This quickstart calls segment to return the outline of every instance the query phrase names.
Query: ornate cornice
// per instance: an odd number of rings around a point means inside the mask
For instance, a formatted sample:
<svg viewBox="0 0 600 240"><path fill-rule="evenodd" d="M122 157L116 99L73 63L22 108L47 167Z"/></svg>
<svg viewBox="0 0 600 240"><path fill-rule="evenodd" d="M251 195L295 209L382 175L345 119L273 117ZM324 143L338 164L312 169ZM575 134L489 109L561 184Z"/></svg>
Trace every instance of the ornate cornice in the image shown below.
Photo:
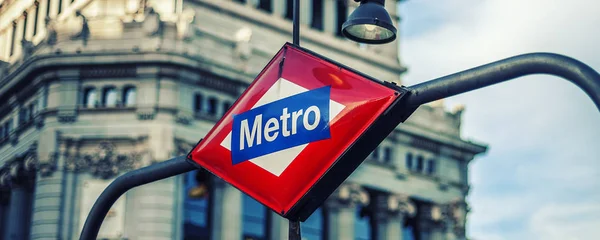
<svg viewBox="0 0 600 240"><path fill-rule="evenodd" d="M34 144L25 152L19 156L5 163L0 169L0 189L7 190L12 188L16 186L25 187L33 187L35 179L37 158L36 145Z"/></svg>

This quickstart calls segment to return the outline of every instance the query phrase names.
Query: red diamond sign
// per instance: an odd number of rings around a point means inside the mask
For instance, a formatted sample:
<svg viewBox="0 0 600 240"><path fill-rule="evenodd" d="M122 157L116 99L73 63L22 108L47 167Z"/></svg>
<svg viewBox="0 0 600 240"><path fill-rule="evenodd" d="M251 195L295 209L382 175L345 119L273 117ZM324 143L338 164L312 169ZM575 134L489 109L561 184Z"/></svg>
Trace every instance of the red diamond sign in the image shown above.
<svg viewBox="0 0 600 240"><path fill-rule="evenodd" d="M371 79L346 67L291 44L286 44L276 55L225 115L188 155L189 160L206 169L286 218L304 221L356 168L399 122L407 117L400 114L390 114L391 110L406 92L403 88Z"/></svg>

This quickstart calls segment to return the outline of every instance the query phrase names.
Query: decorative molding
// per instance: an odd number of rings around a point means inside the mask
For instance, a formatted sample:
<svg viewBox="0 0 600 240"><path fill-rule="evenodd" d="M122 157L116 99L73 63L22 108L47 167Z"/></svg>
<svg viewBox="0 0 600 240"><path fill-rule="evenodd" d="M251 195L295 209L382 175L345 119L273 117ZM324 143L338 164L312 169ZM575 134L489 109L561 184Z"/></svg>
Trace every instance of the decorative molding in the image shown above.
<svg viewBox="0 0 600 240"><path fill-rule="evenodd" d="M175 156L179 156L186 155L195 147L195 144L193 144L181 139L175 139Z"/></svg>
<svg viewBox="0 0 600 240"><path fill-rule="evenodd" d="M145 153L146 152L136 152L128 154L117 154L115 144L105 141L100 143L95 152L91 154L80 155L78 152L74 154L65 153L65 169L69 171L78 172L88 172L94 176L104 179L108 179L116 176L121 172L135 169L141 167L142 163L142 159Z"/></svg>
<svg viewBox="0 0 600 240"><path fill-rule="evenodd" d="M370 201L370 197L367 191L363 189L360 185L353 183L343 183L328 199L326 203L331 208L350 208L356 205L360 205L364 206L368 205Z"/></svg>
<svg viewBox="0 0 600 240"><path fill-rule="evenodd" d="M81 28L77 29L75 33L71 38L73 40L81 39L83 43L83 46L87 46L87 43L90 35L90 31L87 18L82 14L80 10L75 11L75 16L80 18L81 20L81 24L80 22Z"/></svg>
<svg viewBox="0 0 600 240"><path fill-rule="evenodd" d="M22 48L22 52L21 59L23 60L27 59L30 55L31 57L35 49L35 45L30 41L23 39L21 42Z"/></svg>
<svg viewBox="0 0 600 240"><path fill-rule="evenodd" d="M137 69L133 66L95 66L93 67L82 68L80 75L82 79L106 78L133 78L137 77Z"/></svg>
<svg viewBox="0 0 600 240"><path fill-rule="evenodd" d="M8 190L16 186L19 186L29 188L33 187L35 182L37 155L36 149L37 145L33 144L27 151L21 154L15 158L5 163L0 169L0 189Z"/></svg>
<svg viewBox="0 0 600 240"><path fill-rule="evenodd" d="M57 40L56 21L50 18L50 16L46 16L45 20L47 35L46 33L46 38L45 40L47 44L51 46L56 44Z"/></svg>
<svg viewBox="0 0 600 240"><path fill-rule="evenodd" d="M398 194L394 194L396 195L389 195L387 198L387 211L390 213L408 217L413 217L416 215L417 211L416 205L411 201L408 195Z"/></svg>

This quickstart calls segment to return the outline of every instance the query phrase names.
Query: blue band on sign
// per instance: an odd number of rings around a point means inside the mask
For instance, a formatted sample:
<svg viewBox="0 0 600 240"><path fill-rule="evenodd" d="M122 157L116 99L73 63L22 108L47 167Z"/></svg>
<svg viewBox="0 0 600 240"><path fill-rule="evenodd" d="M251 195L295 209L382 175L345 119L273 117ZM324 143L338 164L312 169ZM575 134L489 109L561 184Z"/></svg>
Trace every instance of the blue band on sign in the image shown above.
<svg viewBox="0 0 600 240"><path fill-rule="evenodd" d="M295 95L255 108L243 113L233 116L233 121L231 143L232 162L235 164L261 156L304 144L330 138L329 123L330 87L328 86Z"/></svg>

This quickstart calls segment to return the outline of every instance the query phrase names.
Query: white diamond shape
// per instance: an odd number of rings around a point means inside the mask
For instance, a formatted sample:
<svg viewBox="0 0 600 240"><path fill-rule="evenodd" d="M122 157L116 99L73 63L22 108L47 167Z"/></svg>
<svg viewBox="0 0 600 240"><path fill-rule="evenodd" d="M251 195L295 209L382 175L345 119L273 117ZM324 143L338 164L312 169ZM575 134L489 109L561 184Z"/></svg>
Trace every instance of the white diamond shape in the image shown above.
<svg viewBox="0 0 600 240"><path fill-rule="evenodd" d="M304 144L294 147L285 149L251 159L249 161L271 173L279 177L281 174L302 151L309 144ZM305 92L309 90L283 78L280 78L259 100L251 109L271 103L290 96ZM345 106L330 99L329 114L329 119L330 123L345 107ZM221 143L221 146L231 151L231 130L229 133Z"/></svg>

